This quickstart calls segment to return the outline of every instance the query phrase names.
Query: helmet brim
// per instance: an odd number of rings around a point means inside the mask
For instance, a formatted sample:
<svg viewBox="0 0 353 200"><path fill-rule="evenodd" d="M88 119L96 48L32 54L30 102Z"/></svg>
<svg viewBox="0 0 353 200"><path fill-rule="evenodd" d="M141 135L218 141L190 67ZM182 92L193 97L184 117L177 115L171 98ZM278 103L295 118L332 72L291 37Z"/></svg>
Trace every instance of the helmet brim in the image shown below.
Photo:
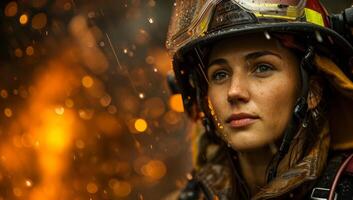
<svg viewBox="0 0 353 200"><path fill-rule="evenodd" d="M193 48L197 45L201 46L208 45L221 40L228 38L254 33L269 32L267 33L276 32L294 34L298 35L299 34L303 37L312 38L317 39L316 43L329 48L333 48L340 51L338 56L344 55L349 58L353 56L353 46L346 39L336 32L331 29L314 24L306 22L277 22L275 23L264 23L248 24L234 28L224 28L221 30L216 30L205 34L205 36L196 39L182 47L176 54L183 55ZM328 38L328 42L324 42L319 40L318 35L322 37Z"/></svg>

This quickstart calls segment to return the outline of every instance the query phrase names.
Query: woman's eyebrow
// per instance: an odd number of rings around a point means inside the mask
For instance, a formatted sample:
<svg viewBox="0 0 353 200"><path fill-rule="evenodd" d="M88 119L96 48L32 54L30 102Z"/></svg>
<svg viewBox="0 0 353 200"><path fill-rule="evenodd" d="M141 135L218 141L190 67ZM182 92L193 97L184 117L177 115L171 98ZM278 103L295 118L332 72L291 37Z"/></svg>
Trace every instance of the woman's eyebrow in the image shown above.
<svg viewBox="0 0 353 200"><path fill-rule="evenodd" d="M229 63L224 59L220 58L213 60L210 62L209 63L207 67L207 68L213 65L225 65Z"/></svg>
<svg viewBox="0 0 353 200"><path fill-rule="evenodd" d="M273 55L277 57L282 58L279 54L269 51L263 50L265 51L258 51L250 53L245 56L245 60L253 60L259 57L267 55Z"/></svg>

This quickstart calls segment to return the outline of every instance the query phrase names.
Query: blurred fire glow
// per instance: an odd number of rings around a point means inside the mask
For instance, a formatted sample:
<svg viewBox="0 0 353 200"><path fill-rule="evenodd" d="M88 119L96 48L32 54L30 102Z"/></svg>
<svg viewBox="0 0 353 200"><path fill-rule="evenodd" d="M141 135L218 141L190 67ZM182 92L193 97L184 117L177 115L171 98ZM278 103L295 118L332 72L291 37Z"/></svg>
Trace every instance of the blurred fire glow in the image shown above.
<svg viewBox="0 0 353 200"><path fill-rule="evenodd" d="M178 140L184 140L183 135L174 133L188 129L182 115L183 109L180 95L169 97L165 76L171 68L171 60L161 45L156 43L156 33L164 36L158 26L162 19L151 11L159 6L154 0L125 2L121 5L115 1L94 2L33 0L31 1L10 1L4 5L4 25L0 25L9 39L8 46L0 48L9 53L8 63L4 64L0 75L4 81L0 87L1 115L0 134L2 138L0 149L0 200L27 199L31 200L88 199L92 200L101 199L160 199L179 187L180 180L188 169L182 164L188 161L183 153L189 151ZM120 24L119 19L127 19L132 22Z"/></svg>
<svg viewBox="0 0 353 200"><path fill-rule="evenodd" d="M8 145L3 145L1 151L4 166L11 171L16 171L20 172L25 163L37 162L40 177L36 181L26 180L23 186L32 187L30 192L24 193L20 185L13 190L14 196L21 197L28 194L27 199L39 200L42 199L60 199L66 196L62 183L62 176L66 173L68 161L68 153L73 137L75 118L72 111L64 111L64 107L57 107L56 103L66 97L66 89L70 87L75 87L75 76L69 71L60 62L54 61L48 65L46 70L37 75L37 80L34 85L35 91L30 98L28 102L28 108L17 114L18 118L15 119L10 126L10 131L13 135L14 146ZM26 150L22 148L33 148L35 156L31 158L27 157L25 153L14 154L18 149ZM14 113L7 107L4 112L7 117L11 117Z"/></svg>
<svg viewBox="0 0 353 200"><path fill-rule="evenodd" d="M24 114L23 119L30 118L32 122L28 124L25 122L28 126L29 132L34 138L38 138L36 147L36 151L38 158L39 165L41 169L41 180L36 186L30 196L30 198L34 200L47 199L58 199L66 196L62 189L62 183L61 179L67 169L68 156L67 155L72 140L74 127L75 118L72 112L64 112L64 107L56 108L55 102L66 97L66 88L72 87L72 82L68 81L68 76L72 75L70 71L65 70L66 67L60 65L60 63L51 63L47 71L44 72L38 76L38 81L36 85L37 90L29 102L29 111ZM58 196L58 194L62 194L64 196Z"/></svg>

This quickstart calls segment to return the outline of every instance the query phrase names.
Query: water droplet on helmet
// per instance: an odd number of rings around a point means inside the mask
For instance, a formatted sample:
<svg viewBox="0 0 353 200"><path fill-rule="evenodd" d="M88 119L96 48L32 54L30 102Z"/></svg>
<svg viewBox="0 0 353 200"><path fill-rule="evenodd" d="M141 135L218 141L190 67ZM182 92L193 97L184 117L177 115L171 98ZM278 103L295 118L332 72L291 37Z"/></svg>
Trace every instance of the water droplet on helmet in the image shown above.
<svg viewBox="0 0 353 200"><path fill-rule="evenodd" d="M322 41L323 43L323 39L319 31L315 31L315 36L317 41L321 43Z"/></svg>
<svg viewBox="0 0 353 200"><path fill-rule="evenodd" d="M271 38L270 34L266 31L265 30L264 34L266 38L266 39L270 40Z"/></svg>

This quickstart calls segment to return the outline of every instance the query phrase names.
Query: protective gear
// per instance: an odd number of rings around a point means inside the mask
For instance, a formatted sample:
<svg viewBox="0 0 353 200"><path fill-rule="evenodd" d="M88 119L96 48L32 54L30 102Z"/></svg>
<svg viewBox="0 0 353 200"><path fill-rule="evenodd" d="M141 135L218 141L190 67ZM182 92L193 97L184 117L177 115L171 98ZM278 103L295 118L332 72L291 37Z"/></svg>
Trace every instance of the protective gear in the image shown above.
<svg viewBox="0 0 353 200"><path fill-rule="evenodd" d="M314 65L321 75L329 79L336 92L331 95L331 101L328 116L332 116L322 127L317 140L311 145L309 150L305 152L303 151L305 144L306 132L303 132L295 137L296 142L291 144L291 155L287 154L284 160L290 159L291 167L284 163L281 164L277 173L278 175L275 179L265 186L261 188L261 191L251 198L252 199L310 199L310 196L315 197L323 197L319 189L324 188L322 184L328 174L335 177L337 172L327 168L335 157L340 156L342 152L345 154L353 149L353 134L348 134L353 132L353 83L341 70L337 65L327 58L316 55L313 61ZM184 196L193 192L197 192L193 195L202 195L207 199L212 199L216 196L221 199L251 199L248 193L241 196L234 196L233 185L234 183L232 179L235 175L230 159L226 159L226 155L229 150L221 147L216 148L214 143L210 140L211 145L201 145L208 142L202 141L208 136L205 134L200 134L198 147L193 147L199 151L195 153L202 157L206 156L207 163L202 163L203 166L197 166L197 173L194 174L193 185L198 185L199 189L183 191ZM338 186L335 191L339 196L346 196L351 197L353 176L351 174L343 177L338 180ZM337 167L342 165L341 159ZM212 153L209 151L217 151Z"/></svg>
<svg viewBox="0 0 353 200"><path fill-rule="evenodd" d="M202 118L206 133L214 133L216 124L213 124L214 115L207 98L208 81L205 72L206 68L205 61L208 55L208 47L218 41L236 36L262 32L266 38L277 37L284 46L295 49L300 49L305 54L300 67L302 92L295 106L292 119L284 132L284 136L278 153L269 168L268 181L271 181L268 189L258 194L260 199L264 197L274 197L279 195L283 192L292 189L292 183L299 184L309 180L316 179L322 172L329 147L329 142L318 143L325 146L325 151L321 151L313 161L319 157L320 163L310 169L316 172L309 172L304 169L298 170L308 176L294 178L289 181L280 177L283 171L277 169L278 165L285 156L290 148L292 139L297 134L301 127L305 127L305 119L307 114L308 80L310 73L318 69L325 73L330 63L335 66L334 80L345 78L344 84L351 85L353 78L352 72L353 62L353 47L349 41L350 37L347 33L343 36L332 28L339 27L340 31L347 32L342 26L341 22L350 20L350 12L341 13L343 17L338 16L330 17L318 0L180 0L176 0L167 38L166 46L173 58L173 68L180 92L182 94L184 106L190 117L196 120ZM313 70L312 66L320 60L319 54L330 59L325 64L318 66ZM290 41L280 35L292 35L297 41ZM335 125L330 121L329 127L335 129ZM296 171L295 165L288 172ZM312 164L305 159L301 162ZM301 45L294 44L299 41ZM350 138L353 142L353 134ZM299 162L300 167L304 164Z"/></svg>

